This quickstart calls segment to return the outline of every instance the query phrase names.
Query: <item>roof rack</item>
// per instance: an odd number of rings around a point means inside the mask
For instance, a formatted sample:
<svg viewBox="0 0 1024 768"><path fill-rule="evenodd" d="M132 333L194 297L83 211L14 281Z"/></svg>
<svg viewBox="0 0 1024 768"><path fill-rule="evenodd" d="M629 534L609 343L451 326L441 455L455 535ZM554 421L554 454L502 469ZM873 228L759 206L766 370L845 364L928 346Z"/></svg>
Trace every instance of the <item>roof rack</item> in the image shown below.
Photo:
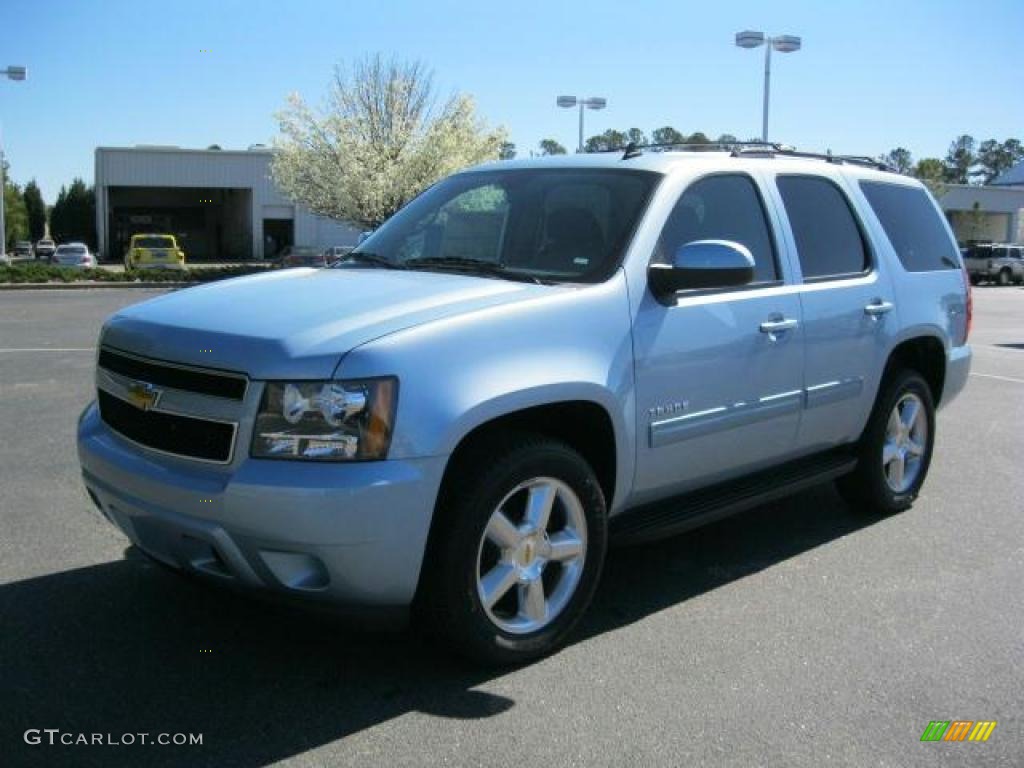
<svg viewBox="0 0 1024 768"><path fill-rule="evenodd" d="M602 150L597 152L623 152L622 159L626 160L641 156L645 150L658 151L716 151L729 152L732 157L773 157L777 156L818 159L837 164L852 164L889 172L897 171L881 160L864 155L836 155L830 152L821 153L798 151L794 147L778 143L759 141L737 141L735 142L678 143L637 144L632 141L625 146Z"/></svg>

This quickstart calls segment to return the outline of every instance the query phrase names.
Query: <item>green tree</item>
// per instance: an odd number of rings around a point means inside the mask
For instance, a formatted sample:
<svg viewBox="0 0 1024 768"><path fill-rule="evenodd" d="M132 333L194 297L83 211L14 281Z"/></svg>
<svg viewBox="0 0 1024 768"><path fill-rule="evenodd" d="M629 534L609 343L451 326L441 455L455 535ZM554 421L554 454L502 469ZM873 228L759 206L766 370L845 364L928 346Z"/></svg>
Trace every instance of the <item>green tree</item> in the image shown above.
<svg viewBox="0 0 1024 768"><path fill-rule="evenodd" d="M970 135L960 135L952 142L945 158L945 170L943 178L947 183L964 184L969 183L972 170L977 161L975 150L975 140Z"/></svg>
<svg viewBox="0 0 1024 768"><path fill-rule="evenodd" d="M899 173L906 175L910 173L914 167L911 152L903 147L897 147L881 157L882 162L894 169Z"/></svg>
<svg viewBox="0 0 1024 768"><path fill-rule="evenodd" d="M620 149L624 148L628 141L626 134L620 131L612 129L608 129L604 133L590 137L585 141L584 150L587 152L596 152Z"/></svg>
<svg viewBox="0 0 1024 768"><path fill-rule="evenodd" d="M631 128L626 131L627 143L633 143L639 146L646 145L648 142L646 135L639 128Z"/></svg>
<svg viewBox="0 0 1024 768"><path fill-rule="evenodd" d="M1024 147L1018 139L1011 138L1001 143L993 139L986 140L979 145L977 154L978 168L976 175L984 184L988 184L998 176L1024 159Z"/></svg>
<svg viewBox="0 0 1024 768"><path fill-rule="evenodd" d="M11 250L15 241L28 239L28 216L23 196L19 187L9 179L9 166L4 159L2 168L3 188L5 237L6 242L2 244L4 253Z"/></svg>
<svg viewBox="0 0 1024 768"><path fill-rule="evenodd" d="M27 183L23 193L23 197L28 219L29 238L34 242L42 239L45 233L46 217L46 206L36 181L33 179Z"/></svg>
<svg viewBox="0 0 1024 768"><path fill-rule="evenodd" d="M563 155L567 154L566 148L556 140L548 138L549 139L544 139L539 142L540 153L545 156L554 155Z"/></svg>
<svg viewBox="0 0 1024 768"><path fill-rule="evenodd" d="M499 148L499 160L510 160L516 158L516 146L513 142L502 142Z"/></svg>
<svg viewBox="0 0 1024 768"><path fill-rule="evenodd" d="M62 187L51 212L50 227L52 236L60 242L81 241L94 248L96 244L96 221L95 192L93 188L86 185L82 179L76 177L68 188Z"/></svg>
<svg viewBox="0 0 1024 768"><path fill-rule="evenodd" d="M498 157L506 136L504 129L488 129L482 122L469 95L455 94L438 109L431 74L422 63L385 60L378 54L355 63L350 75L338 66L325 108L313 110L296 94L290 97L286 108L277 114L281 135L275 140L276 149L270 170L277 184L288 196L316 213L368 228L377 227L427 186L463 167Z"/></svg>
<svg viewBox="0 0 1024 768"><path fill-rule="evenodd" d="M670 126L666 126L656 129L652 133L652 142L655 144L681 144L686 142L686 136Z"/></svg>
<svg viewBox="0 0 1024 768"><path fill-rule="evenodd" d="M737 143L739 141L737 137L731 134L726 133L719 135L715 142L715 143L723 145L728 145Z"/></svg>
<svg viewBox="0 0 1024 768"><path fill-rule="evenodd" d="M711 143L709 138L702 132L699 131L689 135L686 139L686 143L691 144L706 144Z"/></svg>
<svg viewBox="0 0 1024 768"><path fill-rule="evenodd" d="M911 175L920 180L925 184L937 199L945 192L944 178L946 171L946 167L942 160L935 158L923 158L917 162L912 171Z"/></svg>

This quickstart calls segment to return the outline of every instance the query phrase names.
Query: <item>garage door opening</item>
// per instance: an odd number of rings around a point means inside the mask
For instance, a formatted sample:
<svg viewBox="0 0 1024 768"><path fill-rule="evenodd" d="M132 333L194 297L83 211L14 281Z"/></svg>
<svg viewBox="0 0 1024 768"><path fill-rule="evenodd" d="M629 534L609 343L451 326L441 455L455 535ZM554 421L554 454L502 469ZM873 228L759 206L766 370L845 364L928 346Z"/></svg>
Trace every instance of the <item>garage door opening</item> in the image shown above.
<svg viewBox="0 0 1024 768"><path fill-rule="evenodd" d="M240 260L250 259L253 255L252 228L252 189L124 187L109 187L109 208L107 258L119 260L127 249L131 236L138 233L175 234L189 262Z"/></svg>
<svg viewBox="0 0 1024 768"><path fill-rule="evenodd" d="M290 219L282 219L264 218L263 223L264 247L264 258L273 258L279 256L285 248L294 244L294 221Z"/></svg>

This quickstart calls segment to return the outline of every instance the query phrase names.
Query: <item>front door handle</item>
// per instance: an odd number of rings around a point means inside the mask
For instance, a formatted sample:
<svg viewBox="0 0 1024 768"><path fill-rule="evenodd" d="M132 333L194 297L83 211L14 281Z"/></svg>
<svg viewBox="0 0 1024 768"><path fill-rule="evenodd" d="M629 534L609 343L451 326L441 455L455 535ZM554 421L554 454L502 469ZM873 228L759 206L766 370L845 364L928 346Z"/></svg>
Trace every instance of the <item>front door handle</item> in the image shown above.
<svg viewBox="0 0 1024 768"><path fill-rule="evenodd" d="M760 323L760 329L761 333L774 334L786 331L791 330L797 327L798 323L797 319L785 318L767 321Z"/></svg>
<svg viewBox="0 0 1024 768"><path fill-rule="evenodd" d="M878 299L877 299L863 308L866 315L877 317L886 314L894 308L894 303Z"/></svg>

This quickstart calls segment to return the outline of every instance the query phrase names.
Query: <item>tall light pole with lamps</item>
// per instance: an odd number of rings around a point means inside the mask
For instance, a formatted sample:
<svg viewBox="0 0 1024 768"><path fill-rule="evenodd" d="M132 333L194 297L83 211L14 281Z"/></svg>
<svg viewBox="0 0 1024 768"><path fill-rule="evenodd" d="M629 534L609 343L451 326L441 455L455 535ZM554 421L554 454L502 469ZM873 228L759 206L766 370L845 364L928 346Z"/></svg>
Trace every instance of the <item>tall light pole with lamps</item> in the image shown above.
<svg viewBox="0 0 1024 768"><path fill-rule="evenodd" d="M607 102L605 98L599 97L578 98L574 96L559 96L556 103L559 107L568 108L579 107L579 138L577 152L582 154L584 146L584 108L595 110L605 109Z"/></svg>
<svg viewBox="0 0 1024 768"><path fill-rule="evenodd" d="M790 35L766 36L763 32L747 30L736 34L735 43L738 47L752 49L764 45L765 51L763 108L763 116L761 140L767 143L770 89L771 53L773 49L782 53L797 52L801 47L802 42L800 37Z"/></svg>
<svg viewBox="0 0 1024 768"><path fill-rule="evenodd" d="M2 147L2 143L0 143L0 252L6 254L6 237L5 222L4 199L4 192L6 188L5 175L3 170L4 158ZM23 66L16 66L12 65L3 70L0 70L0 74L12 80L19 81L25 80L27 76L27 68Z"/></svg>

